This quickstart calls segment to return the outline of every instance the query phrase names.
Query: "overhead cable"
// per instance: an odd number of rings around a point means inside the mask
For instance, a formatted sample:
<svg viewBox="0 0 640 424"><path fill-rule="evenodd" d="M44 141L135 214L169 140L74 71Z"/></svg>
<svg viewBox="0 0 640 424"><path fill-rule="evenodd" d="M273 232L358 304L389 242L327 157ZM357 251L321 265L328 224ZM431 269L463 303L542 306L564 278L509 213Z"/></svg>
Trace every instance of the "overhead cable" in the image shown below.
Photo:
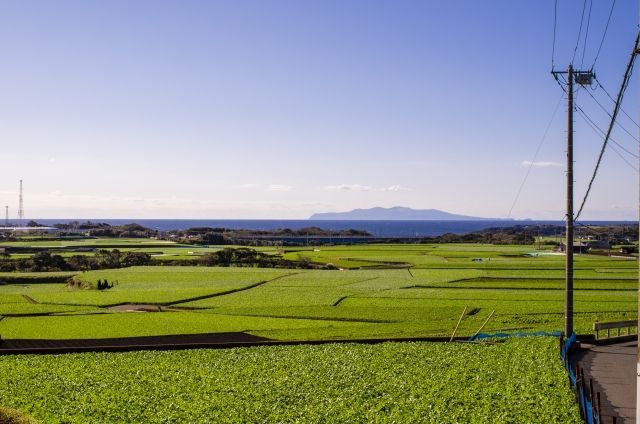
<svg viewBox="0 0 640 424"><path fill-rule="evenodd" d="M578 107L577 110L579 114L598 136L604 140L606 136L606 132L599 127L594 121L583 109ZM617 146L628 154L636 158L639 158L638 154L631 151L626 148L621 144L614 140L613 138L609 137L609 141Z"/></svg>
<svg viewBox="0 0 640 424"><path fill-rule="evenodd" d="M557 17L557 0L554 0L554 11L553 32L552 50L551 61L551 67L552 71L554 70L555 66L555 51L556 39Z"/></svg>
<svg viewBox="0 0 640 424"><path fill-rule="evenodd" d="M564 97L564 93L558 101L558 102L547 125L542 137L538 144L532 161L530 162L527 170L523 180L520 185L516 195L509 211L507 217L511 217L512 212L519 198L523 188L536 161L541 148L544 143L546 139L551 126L554 120L560 105Z"/></svg>
<svg viewBox="0 0 640 424"><path fill-rule="evenodd" d="M592 65L591 67L592 71L598 59L603 45L605 40L611 19L616 2L616 0L613 0L610 11L600 44L596 54Z"/></svg>
<svg viewBox="0 0 640 424"><path fill-rule="evenodd" d="M572 63L574 62L577 51L580 43L584 21L584 17L586 8L587 0L583 0L583 6L578 35L573 55L571 62Z"/></svg>
<svg viewBox="0 0 640 424"><path fill-rule="evenodd" d="M636 56L638 53L638 47L640 40L640 30L636 37L633 49L619 90L614 108L604 141L593 173L586 192L576 216L576 220L579 217L584 207L595 179L612 131L626 90L627 89L632 72Z"/></svg>
<svg viewBox="0 0 640 424"><path fill-rule="evenodd" d="M586 50L590 25L591 15L593 4L593 0L590 0L589 5L589 9L585 34L581 59L580 69L583 69L582 68L584 61Z"/></svg>
<svg viewBox="0 0 640 424"><path fill-rule="evenodd" d="M598 105L609 117L610 118L612 118L612 114L596 99L590 91L591 90L586 90L589 95ZM633 134L628 130L619 122L616 119L616 125L620 128L626 133L633 139L637 142L640 142L640 141L637 136Z"/></svg>
<svg viewBox="0 0 640 424"><path fill-rule="evenodd" d="M602 90L613 103L615 104L615 100L602 84L597 78L597 77L594 73L594 78L597 83L598 88L602 89ZM621 106L620 110L633 124L639 128L640 128L640 125L636 122L634 118L627 113L625 109Z"/></svg>

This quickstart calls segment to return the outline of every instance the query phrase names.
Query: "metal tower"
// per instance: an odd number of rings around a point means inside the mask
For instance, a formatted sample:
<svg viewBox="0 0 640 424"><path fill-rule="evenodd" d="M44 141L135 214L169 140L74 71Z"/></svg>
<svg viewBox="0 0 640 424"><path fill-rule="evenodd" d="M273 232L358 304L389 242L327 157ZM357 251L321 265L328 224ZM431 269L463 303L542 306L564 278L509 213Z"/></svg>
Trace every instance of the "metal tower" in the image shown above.
<svg viewBox="0 0 640 424"><path fill-rule="evenodd" d="M20 180L19 201L18 213L18 217L19 225L23 225L24 216L23 195L23 182L24 181Z"/></svg>

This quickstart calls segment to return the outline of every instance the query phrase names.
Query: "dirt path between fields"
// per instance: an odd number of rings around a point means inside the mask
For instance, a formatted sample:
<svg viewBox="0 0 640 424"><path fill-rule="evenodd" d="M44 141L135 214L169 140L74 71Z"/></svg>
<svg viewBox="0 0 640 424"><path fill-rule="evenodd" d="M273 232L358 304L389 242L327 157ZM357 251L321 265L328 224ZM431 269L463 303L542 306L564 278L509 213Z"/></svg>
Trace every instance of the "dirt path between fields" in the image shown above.
<svg viewBox="0 0 640 424"><path fill-rule="evenodd" d="M121 352L147 350L220 349L241 347L291 345L315 345L331 343L345 343L376 344L388 342L448 342L448 337L381 338L375 339L298 340L288 341L270 339L242 332L223 333L194 334L97 339L70 339L62 340L40 339L9 339L0 341L0 356L4 354L52 354L94 352ZM466 337L460 337L455 340L466 340Z"/></svg>
<svg viewBox="0 0 640 424"><path fill-rule="evenodd" d="M271 279L252 284L248 286L207 295L199 296L180 300L171 302L163 303L162 306L169 306L200 300L218 297L239 292L249 290L266 284L280 279L299 274L300 273L291 273L283 275Z"/></svg>

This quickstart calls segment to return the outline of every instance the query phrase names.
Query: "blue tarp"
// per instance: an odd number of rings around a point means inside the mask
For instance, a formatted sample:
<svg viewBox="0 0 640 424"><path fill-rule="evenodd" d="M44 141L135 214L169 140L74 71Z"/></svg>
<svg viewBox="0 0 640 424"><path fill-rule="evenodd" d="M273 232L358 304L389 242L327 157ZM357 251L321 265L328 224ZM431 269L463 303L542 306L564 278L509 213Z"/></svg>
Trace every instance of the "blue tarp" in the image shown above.
<svg viewBox="0 0 640 424"><path fill-rule="evenodd" d="M561 350L561 354L563 362L567 368L571 385L577 395L579 406L582 414L587 424L599 424L599 417L594 408L586 393L583 389L581 384L579 384L577 376L570 360L568 360L568 355L577 343L577 337L574 332L564 343Z"/></svg>
<svg viewBox="0 0 640 424"><path fill-rule="evenodd" d="M495 333L491 334L487 333L480 333L469 338L470 341L491 338L499 338L520 337L545 336L560 337L562 333L555 331L557 332L548 332L541 331L537 332L528 332L506 333Z"/></svg>

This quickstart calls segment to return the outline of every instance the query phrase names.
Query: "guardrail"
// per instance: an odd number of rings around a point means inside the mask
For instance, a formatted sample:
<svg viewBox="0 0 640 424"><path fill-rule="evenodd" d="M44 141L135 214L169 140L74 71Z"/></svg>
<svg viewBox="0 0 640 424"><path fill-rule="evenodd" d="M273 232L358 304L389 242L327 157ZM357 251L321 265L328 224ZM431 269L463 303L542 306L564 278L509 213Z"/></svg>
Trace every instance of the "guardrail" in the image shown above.
<svg viewBox="0 0 640 424"><path fill-rule="evenodd" d="M633 336L637 337L638 320L627 320L627 321L609 322L595 322L593 326L596 341L601 340L623 338L630 338ZM606 329L606 336L601 335L600 332L602 332ZM613 336L611 334L611 330L616 330ZM622 334L620 333L622 329L626 329L626 335L623 330ZM631 330L635 328L637 330L632 333Z"/></svg>
<svg viewBox="0 0 640 424"><path fill-rule="evenodd" d="M601 412L601 407L600 392L595 392L593 386L593 381L589 378L589 385L586 384L584 374L582 369L572 356L581 347L574 332L568 339L560 338L560 353L564 366L568 373L569 382L574 392L579 409L581 418L588 424L604 424ZM613 423L616 424L616 417L613 417Z"/></svg>

